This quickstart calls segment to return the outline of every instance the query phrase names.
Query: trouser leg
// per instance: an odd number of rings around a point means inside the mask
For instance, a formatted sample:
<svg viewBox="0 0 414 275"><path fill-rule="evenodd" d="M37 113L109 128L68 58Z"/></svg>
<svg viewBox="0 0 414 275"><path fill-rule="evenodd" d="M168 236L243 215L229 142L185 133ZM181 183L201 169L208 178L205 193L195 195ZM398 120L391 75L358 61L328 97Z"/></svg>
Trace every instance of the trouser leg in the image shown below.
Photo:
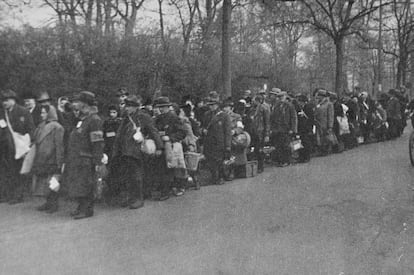
<svg viewBox="0 0 414 275"><path fill-rule="evenodd" d="M129 179L127 183L127 187L129 202L130 204L135 202L139 200L139 201L143 201L143 170L140 162L137 160L130 158L128 161L128 167Z"/></svg>
<svg viewBox="0 0 414 275"><path fill-rule="evenodd" d="M277 157L277 162L282 164L289 163L290 163L290 156L289 139L289 135L286 133L278 133L274 136L275 142L275 150Z"/></svg>

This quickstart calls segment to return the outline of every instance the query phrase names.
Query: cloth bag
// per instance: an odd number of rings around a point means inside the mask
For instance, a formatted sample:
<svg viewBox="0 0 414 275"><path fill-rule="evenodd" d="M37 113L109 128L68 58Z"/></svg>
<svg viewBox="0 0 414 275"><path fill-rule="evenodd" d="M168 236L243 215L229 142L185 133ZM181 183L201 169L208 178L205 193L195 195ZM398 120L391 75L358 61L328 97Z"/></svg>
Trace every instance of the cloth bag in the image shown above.
<svg viewBox="0 0 414 275"><path fill-rule="evenodd" d="M130 116L128 116L129 119L132 124L135 131L135 135L134 133L133 138L139 145L140 143L140 149L142 153L149 155L154 155L156 151L156 145L154 140L145 138L141 130L141 127L138 127L135 122L134 122Z"/></svg>
<svg viewBox="0 0 414 275"><path fill-rule="evenodd" d="M304 148L302 144L302 143L301 139L295 139L290 142L289 146L292 152L295 152L303 148Z"/></svg>
<svg viewBox="0 0 414 275"><path fill-rule="evenodd" d="M36 146L34 143L30 148L29 152L25 155L22 166L20 172L20 174L28 174L30 173L33 166L34 161L36 154Z"/></svg>
<svg viewBox="0 0 414 275"><path fill-rule="evenodd" d="M186 168L183 150L182 145L180 142L176 142L172 143L170 141L166 141L168 142L165 142L165 153L167 165L168 168Z"/></svg>
<svg viewBox="0 0 414 275"><path fill-rule="evenodd" d="M24 135L21 134L14 131L9 120L9 119L8 115L6 110L5 114L6 120L10 131L12 135L13 140L15 147L15 160L20 159L26 155L29 152L30 148L31 141L30 136L28 133Z"/></svg>
<svg viewBox="0 0 414 275"><path fill-rule="evenodd" d="M337 116L336 118L338 122L339 126L339 135L350 134L350 128L349 124L348 119L346 116L342 117L341 116Z"/></svg>
<svg viewBox="0 0 414 275"><path fill-rule="evenodd" d="M156 151L156 145L154 140L150 139L144 139L144 140L141 144L141 151L145 154L150 155L154 155Z"/></svg>
<svg viewBox="0 0 414 275"><path fill-rule="evenodd" d="M338 140L335 134L333 133L327 133L326 137L325 138L328 143L333 146L338 144Z"/></svg>

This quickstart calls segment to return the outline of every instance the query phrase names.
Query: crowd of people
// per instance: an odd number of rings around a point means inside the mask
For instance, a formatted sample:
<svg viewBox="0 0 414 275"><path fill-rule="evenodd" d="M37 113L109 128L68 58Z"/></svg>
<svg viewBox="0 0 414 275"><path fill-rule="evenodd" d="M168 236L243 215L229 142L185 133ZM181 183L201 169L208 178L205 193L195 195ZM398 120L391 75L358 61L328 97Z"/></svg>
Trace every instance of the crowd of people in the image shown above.
<svg viewBox="0 0 414 275"><path fill-rule="evenodd" d="M266 163L280 167L285 167L295 163L309 162L312 157L342 152L363 144L394 139L401 135L406 125L407 111L414 111L414 102L409 103L404 91L393 89L374 100L363 90L341 97L322 88L316 90L310 95L289 93L276 88L256 92L245 91L240 99L227 98L222 100L217 92L211 91L206 98L195 99L190 96L183 97L178 105L165 96L145 100L121 87L117 93L117 103L104 108L105 113L100 112L95 94L86 90L71 97L60 97L55 108L52 99L47 92L24 96L24 106L20 105L18 95L10 89L0 91L1 106L0 113L0 201L14 204L23 202L25 187L30 186L31 195L46 197L46 202L37 208L50 214L58 211L59 197L63 196L73 198L78 204L71 214L76 220L93 216L95 199L102 193L106 202L134 209L143 208L145 199L164 201L171 196L182 196L191 185L198 185L197 170L207 168L211 175L210 184L220 185L239 177L246 177L246 165L256 165L258 174L263 172Z"/></svg>

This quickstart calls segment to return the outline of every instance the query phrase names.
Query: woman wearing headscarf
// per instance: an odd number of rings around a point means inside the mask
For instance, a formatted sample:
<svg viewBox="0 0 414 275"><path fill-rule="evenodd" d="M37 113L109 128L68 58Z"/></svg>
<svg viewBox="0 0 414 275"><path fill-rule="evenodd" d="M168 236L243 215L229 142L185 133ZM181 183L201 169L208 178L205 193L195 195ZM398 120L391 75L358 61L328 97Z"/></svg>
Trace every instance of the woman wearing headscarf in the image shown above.
<svg viewBox="0 0 414 275"><path fill-rule="evenodd" d="M64 155L64 148L63 144L64 130L63 126L59 124L56 109L52 106L46 105L41 107L41 119L42 121L36 129L34 136L34 143L36 147L36 152L31 172L34 175L33 180L33 194L37 196L42 196L46 197L46 202L37 208L40 211L45 211L48 213L55 213L58 209L58 193L49 188L49 183L52 177L59 178L58 176L61 172Z"/></svg>

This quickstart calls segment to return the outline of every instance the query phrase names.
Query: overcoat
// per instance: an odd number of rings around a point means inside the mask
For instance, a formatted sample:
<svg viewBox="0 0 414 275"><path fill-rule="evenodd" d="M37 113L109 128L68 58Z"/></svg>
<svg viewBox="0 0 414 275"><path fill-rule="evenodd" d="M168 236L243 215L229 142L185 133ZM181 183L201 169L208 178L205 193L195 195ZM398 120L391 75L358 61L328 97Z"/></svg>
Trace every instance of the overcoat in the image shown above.
<svg viewBox="0 0 414 275"><path fill-rule="evenodd" d="M399 101L396 97L391 97L387 105L387 116L389 119L400 120L402 116L401 115L401 105Z"/></svg>
<svg viewBox="0 0 414 275"><path fill-rule="evenodd" d="M65 181L67 185L70 196L75 198L78 197L88 197L94 190L96 182L95 175L95 169L96 165L100 165L103 155L104 141L102 127L102 121L98 115L94 112L84 117L80 120L72 131L69 138L68 154L65 169Z"/></svg>
<svg viewBox="0 0 414 275"><path fill-rule="evenodd" d="M155 143L158 150L160 150L163 145L157 130L154 125L152 118L147 114L140 110L136 110L138 111L129 116L125 117L118 129L114 143L112 155L113 157L126 156L131 157L138 160L142 160L143 154L140 149L140 145L132 138L136 132L134 128L136 126L141 128L141 131L144 136L153 139ZM132 124L131 119L135 124L135 126Z"/></svg>
<svg viewBox="0 0 414 275"><path fill-rule="evenodd" d="M231 150L231 141L232 137L231 132L231 119L229 115L222 111L219 111L213 115L211 120L207 126L207 135L205 136L204 147L204 154L207 158L215 160L224 160L224 153Z"/></svg>
<svg viewBox="0 0 414 275"><path fill-rule="evenodd" d="M327 132L329 129L333 130L335 116L334 118L334 107L332 103L333 102L330 102L328 98L325 98L321 103L316 106L315 113L315 122L317 133L316 131L318 145L321 145L324 138L327 134Z"/></svg>
<svg viewBox="0 0 414 275"><path fill-rule="evenodd" d="M287 133L290 131L297 134L297 117L296 110L292 103L286 102L278 102L271 108L270 121L271 129L272 133Z"/></svg>
<svg viewBox="0 0 414 275"><path fill-rule="evenodd" d="M59 173L63 163L64 155L63 139L64 133L64 128L57 121L57 117L55 109L50 108L48 115L48 120L39 124L35 131L34 138L35 139L36 151L32 169L32 174L41 176Z"/></svg>

